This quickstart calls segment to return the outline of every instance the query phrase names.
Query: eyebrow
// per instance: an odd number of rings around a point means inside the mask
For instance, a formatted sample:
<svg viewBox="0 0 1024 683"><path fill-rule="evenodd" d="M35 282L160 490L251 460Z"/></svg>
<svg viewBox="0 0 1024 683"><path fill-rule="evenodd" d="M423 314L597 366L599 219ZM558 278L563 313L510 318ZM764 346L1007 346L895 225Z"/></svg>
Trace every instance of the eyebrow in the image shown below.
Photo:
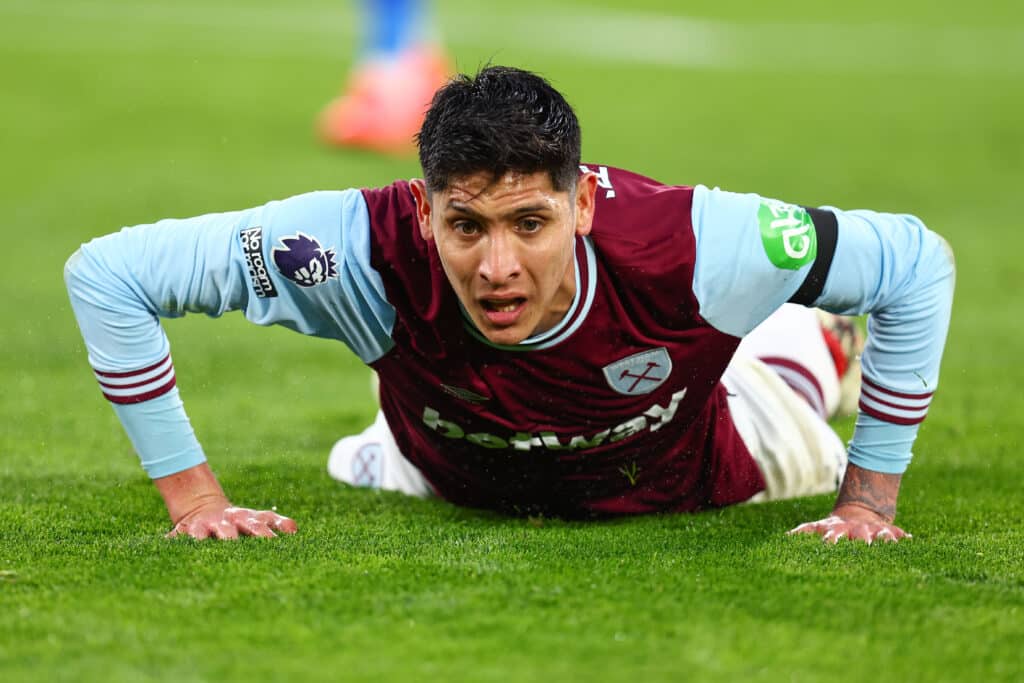
<svg viewBox="0 0 1024 683"><path fill-rule="evenodd" d="M516 208L503 216L518 216L533 213L539 213L551 211L551 208L547 204L539 203ZM445 208L446 211L454 211L471 216L475 218L483 218L480 214L467 205L457 201L450 201Z"/></svg>

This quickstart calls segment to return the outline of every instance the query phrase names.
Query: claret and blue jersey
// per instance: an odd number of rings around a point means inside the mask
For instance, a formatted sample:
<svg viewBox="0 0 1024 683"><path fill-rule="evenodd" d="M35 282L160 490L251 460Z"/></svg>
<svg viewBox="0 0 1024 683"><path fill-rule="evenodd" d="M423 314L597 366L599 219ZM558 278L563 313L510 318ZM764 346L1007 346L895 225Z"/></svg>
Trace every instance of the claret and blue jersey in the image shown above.
<svg viewBox="0 0 1024 683"><path fill-rule="evenodd" d="M136 226L82 245L65 268L69 292L101 390L112 403L151 477L168 476L205 460L179 399L168 342L158 319L199 311L215 317L235 309L259 325L280 324L305 334L339 340L381 374L381 405L401 449L445 498L463 504L511 510L543 510L567 515L689 510L746 500L763 486L763 480L732 425L719 379L741 337L789 299L846 314L870 312L868 345L862 358L865 386L849 459L870 470L902 473L910 460L912 442L935 389L952 300L953 263L944 242L912 216L862 211L810 210L762 198L708 189L666 186L624 171L592 165L600 178L593 232L575 243L576 300L560 325L514 347L493 346L473 328L446 280L433 247L420 238L407 182L380 189L314 192L246 210Z"/></svg>

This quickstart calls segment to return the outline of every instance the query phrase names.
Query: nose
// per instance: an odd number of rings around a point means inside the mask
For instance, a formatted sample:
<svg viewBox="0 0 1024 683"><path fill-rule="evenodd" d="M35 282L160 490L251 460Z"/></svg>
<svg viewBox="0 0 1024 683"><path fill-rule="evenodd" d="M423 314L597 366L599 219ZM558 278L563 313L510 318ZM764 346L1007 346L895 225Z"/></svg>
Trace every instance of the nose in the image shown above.
<svg viewBox="0 0 1024 683"><path fill-rule="evenodd" d="M504 285L518 277L521 269L515 247L514 240L508 236L504 230L496 230L489 234L485 244L485 252L479 266L479 274L486 282L495 287Z"/></svg>

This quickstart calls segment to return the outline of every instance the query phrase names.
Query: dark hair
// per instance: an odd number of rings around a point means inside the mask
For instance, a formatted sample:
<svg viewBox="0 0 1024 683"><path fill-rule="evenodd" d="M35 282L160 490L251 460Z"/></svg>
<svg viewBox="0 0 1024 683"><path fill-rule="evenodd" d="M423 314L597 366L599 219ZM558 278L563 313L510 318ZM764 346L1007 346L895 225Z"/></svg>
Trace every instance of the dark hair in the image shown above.
<svg viewBox="0 0 1024 683"><path fill-rule="evenodd" d="M495 181L509 172L527 173L547 171L555 190L574 190L579 171L581 140L579 124L574 112L563 96L543 78L530 72L510 67L486 66L474 76L460 74L436 92L417 138L419 157L428 190L434 192L445 190L453 178L484 172L490 173Z"/></svg>

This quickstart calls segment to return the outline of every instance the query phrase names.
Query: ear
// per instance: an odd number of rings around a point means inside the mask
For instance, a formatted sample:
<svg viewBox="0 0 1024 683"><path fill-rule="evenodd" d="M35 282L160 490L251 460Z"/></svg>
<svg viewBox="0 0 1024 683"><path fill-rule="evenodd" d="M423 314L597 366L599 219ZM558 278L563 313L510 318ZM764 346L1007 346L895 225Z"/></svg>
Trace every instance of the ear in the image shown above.
<svg viewBox="0 0 1024 683"><path fill-rule="evenodd" d="M431 220L432 210L427 189L424 180L416 178L411 180L409 184L412 193L416 204L416 217L421 236L425 241L429 242L433 240L433 235L431 227Z"/></svg>
<svg viewBox="0 0 1024 683"><path fill-rule="evenodd" d="M576 224L575 230L577 235L584 236L591 232L595 209L595 201L598 184L598 176L592 172L586 172L581 174L578 180L575 194Z"/></svg>

